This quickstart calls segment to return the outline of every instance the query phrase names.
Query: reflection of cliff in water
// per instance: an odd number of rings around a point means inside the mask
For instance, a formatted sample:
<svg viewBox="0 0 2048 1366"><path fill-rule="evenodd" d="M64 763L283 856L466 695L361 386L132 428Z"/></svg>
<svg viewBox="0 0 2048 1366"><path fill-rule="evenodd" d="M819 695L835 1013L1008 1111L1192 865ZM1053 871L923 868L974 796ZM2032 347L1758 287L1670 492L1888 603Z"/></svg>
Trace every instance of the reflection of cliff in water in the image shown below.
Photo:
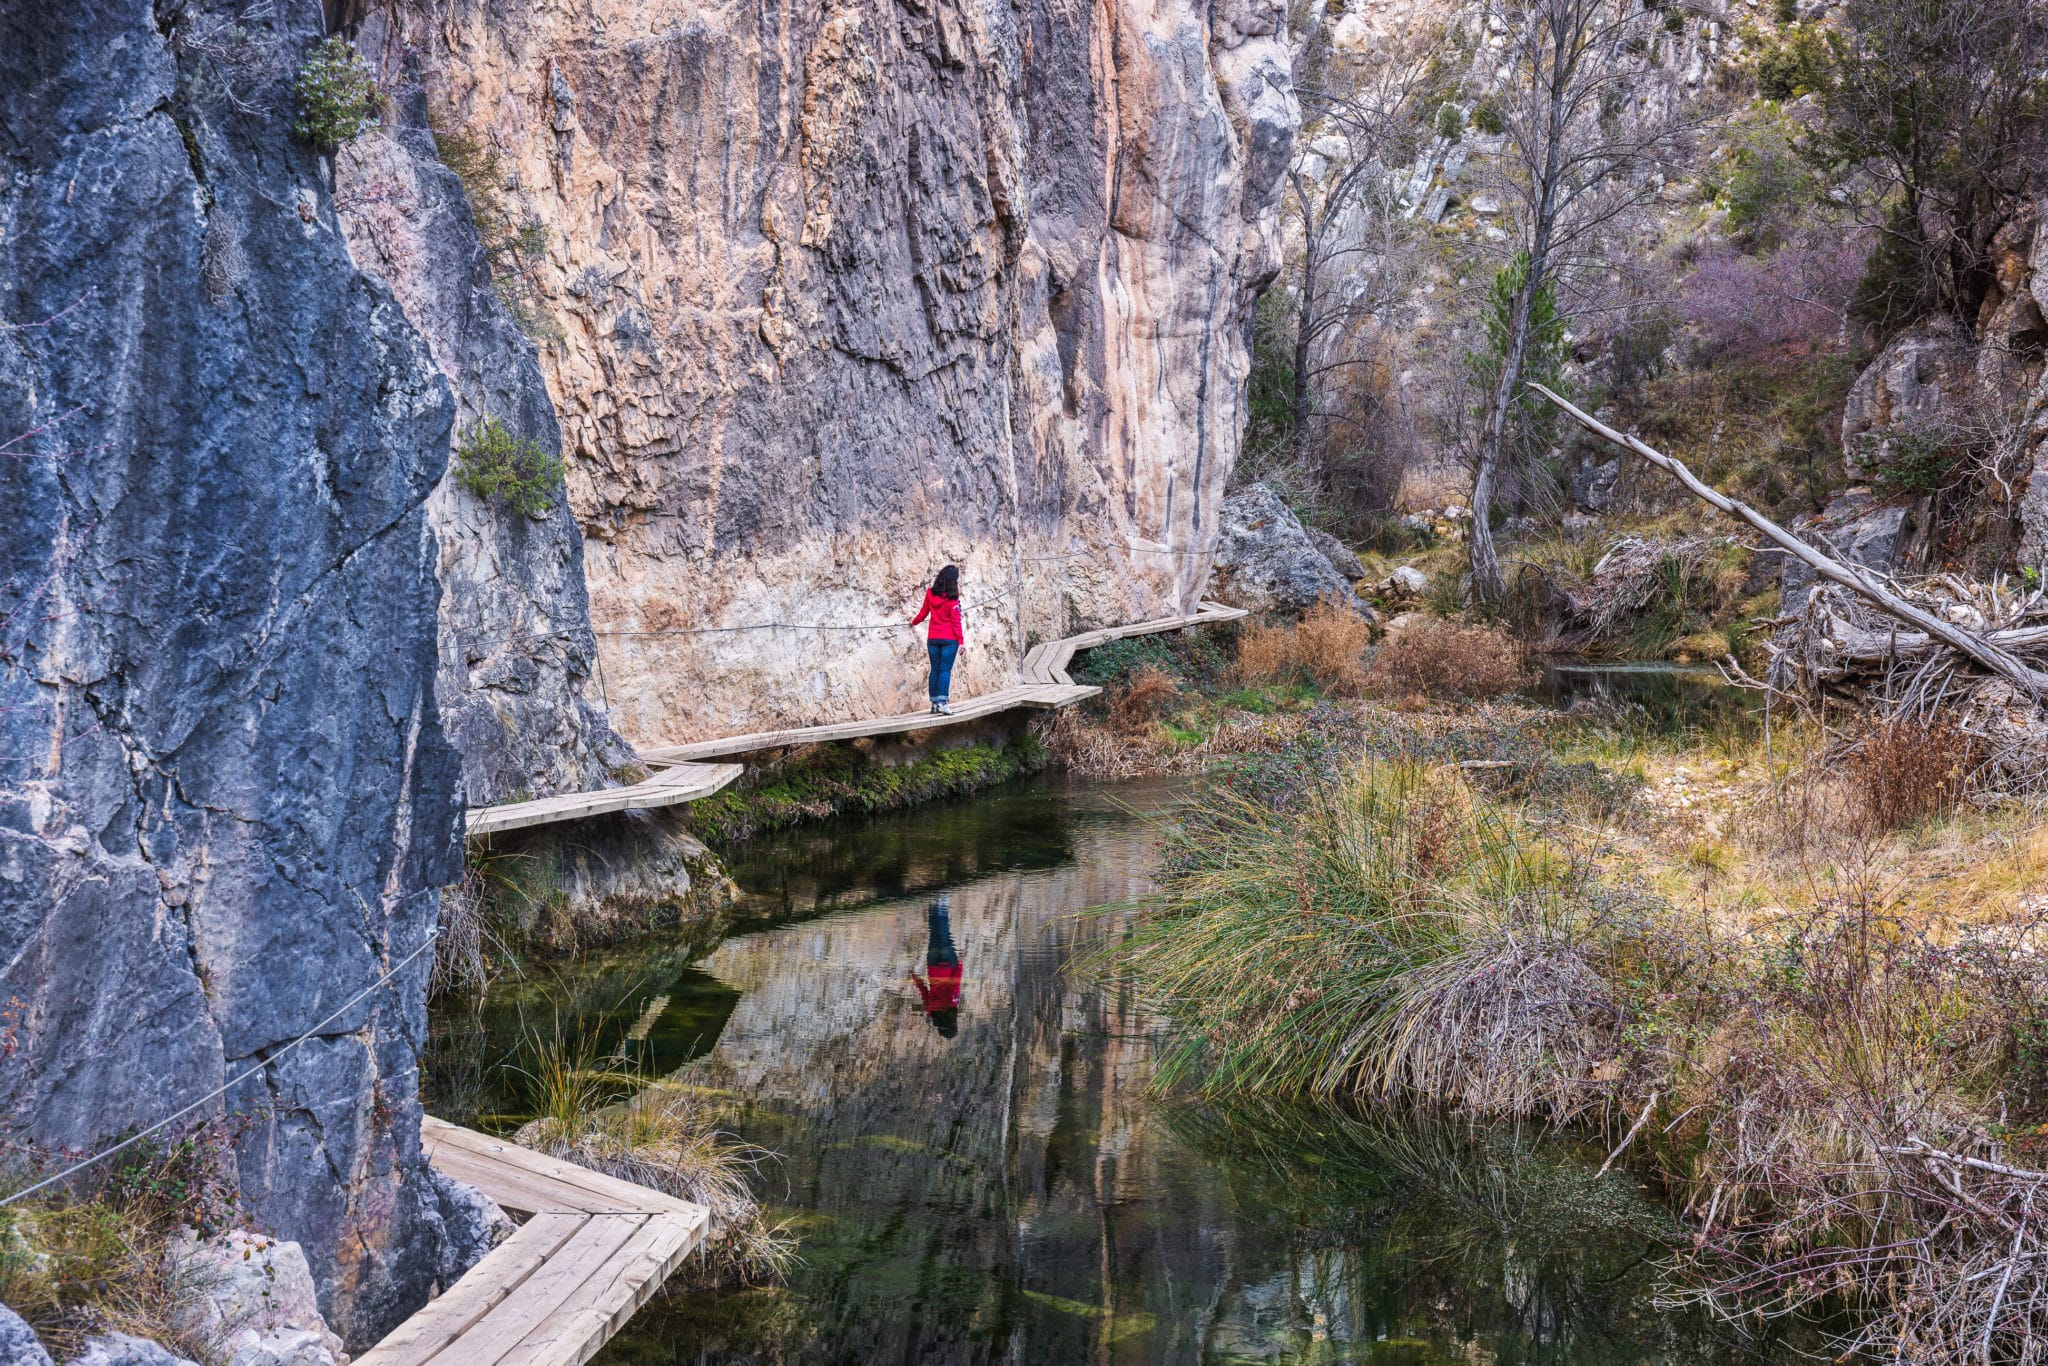
<svg viewBox="0 0 2048 1366"><path fill-rule="evenodd" d="M1122 915L1098 911L1146 891L1154 835L1141 820L1089 817L1062 823L1070 858L1056 866L989 874L949 889L951 932L964 970L957 1037L945 1038L928 1022L909 972L927 963L927 896L912 896L730 939L699 967L738 996L716 1045L688 1074L743 1099L742 1134L785 1155L769 1193L800 1237L803 1262L787 1290L677 1298L647 1310L602 1359L611 1362L1307 1362L1700 1362L1716 1355L1691 1328L1648 1310L1658 1216L1620 1182L1593 1183L1579 1155L1537 1145L1405 1146L1407 1130L1369 1130L1327 1109L1228 1116L1162 1107L1147 1096L1155 1022L1122 990L1071 968L1111 937ZM1567 1174L1555 1199L1519 1191L1532 1172ZM1394 1158L1374 1156L1388 1133Z"/></svg>

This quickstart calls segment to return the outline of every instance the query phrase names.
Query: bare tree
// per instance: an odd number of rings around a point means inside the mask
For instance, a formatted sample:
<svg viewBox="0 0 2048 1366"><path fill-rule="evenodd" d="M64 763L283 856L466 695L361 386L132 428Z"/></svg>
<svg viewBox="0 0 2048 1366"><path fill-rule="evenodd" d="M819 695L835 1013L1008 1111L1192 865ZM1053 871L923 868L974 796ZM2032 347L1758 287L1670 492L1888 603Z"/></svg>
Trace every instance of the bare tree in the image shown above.
<svg viewBox="0 0 2048 1366"><path fill-rule="evenodd" d="M1301 90L1305 116L1301 147L1288 171L1282 201L1291 249L1284 341L1290 356L1286 422L1288 451L1296 468L1309 475L1321 468L1323 449L1333 423L1353 423L1359 404L1344 401L1345 375L1364 373L1376 359L1372 334L1410 294L1417 265L1410 247L1418 229L1400 211L1398 193L1403 167L1416 151L1416 113L1431 52L1418 48L1379 53L1368 62L1320 61L1321 83Z"/></svg>
<svg viewBox="0 0 2048 1366"><path fill-rule="evenodd" d="M1645 49L1651 32L1646 13L1634 0L1495 0L1487 22L1507 36L1503 59L1508 75L1493 97L1505 132L1494 176L1513 212L1498 323L1489 327L1492 356L1473 464L1470 564L1472 595L1483 604L1499 603L1506 589L1489 521L1512 425L1516 422L1533 343L1563 312L1559 296L1609 227L1652 193L1646 172L1672 149L1680 130L1674 119L1640 109L1645 64L1634 55Z"/></svg>

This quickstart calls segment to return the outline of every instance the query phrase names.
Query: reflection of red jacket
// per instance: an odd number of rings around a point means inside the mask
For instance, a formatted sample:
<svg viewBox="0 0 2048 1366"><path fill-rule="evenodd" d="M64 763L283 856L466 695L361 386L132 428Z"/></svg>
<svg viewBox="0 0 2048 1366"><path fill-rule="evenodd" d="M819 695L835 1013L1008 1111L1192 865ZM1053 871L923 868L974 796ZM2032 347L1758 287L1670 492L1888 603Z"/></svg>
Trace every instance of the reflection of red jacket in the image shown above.
<svg viewBox="0 0 2048 1366"><path fill-rule="evenodd" d="M912 976L927 1013L957 1009L961 991L962 969L958 963L930 965L930 983L913 972Z"/></svg>
<svg viewBox="0 0 2048 1366"><path fill-rule="evenodd" d="M956 599L942 597L928 590L921 608L910 624L914 627L930 616L929 640L964 642L960 602Z"/></svg>

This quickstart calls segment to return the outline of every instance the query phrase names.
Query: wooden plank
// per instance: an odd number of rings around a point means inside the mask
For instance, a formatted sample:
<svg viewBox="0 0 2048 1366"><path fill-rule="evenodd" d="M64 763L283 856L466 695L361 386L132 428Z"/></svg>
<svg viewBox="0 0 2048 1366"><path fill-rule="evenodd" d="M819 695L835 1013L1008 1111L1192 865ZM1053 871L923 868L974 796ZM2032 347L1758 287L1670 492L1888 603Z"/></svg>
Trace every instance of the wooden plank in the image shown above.
<svg viewBox="0 0 2048 1366"><path fill-rule="evenodd" d="M819 744L889 734L901 734L956 725L1027 704L1036 688L1029 685L1009 688L961 703L949 716L920 712L870 719L739 735L641 750L642 760L653 765L685 762L805 744Z"/></svg>
<svg viewBox="0 0 2048 1366"><path fill-rule="evenodd" d="M650 1188L626 1181L501 1140L425 1116L422 1125L422 1140L435 1164L440 1164L442 1153L461 1154L493 1164L500 1173L560 1184L577 1192L587 1212L630 1210L667 1213L690 1225L708 1223L708 1209Z"/></svg>
<svg viewBox="0 0 2048 1366"><path fill-rule="evenodd" d="M740 765L675 765L645 782L627 787L604 789L471 810L467 815L466 832L469 837L505 830L632 809L652 809L699 799L726 787L745 770Z"/></svg>
<svg viewBox="0 0 2048 1366"><path fill-rule="evenodd" d="M588 1222L589 1216L578 1213L547 1213L534 1216L505 1242L491 1251L445 1292L399 1326L367 1352L354 1357L355 1366L420 1366L460 1337L494 1307L515 1292L540 1266Z"/></svg>
<svg viewBox="0 0 2048 1366"><path fill-rule="evenodd" d="M501 1359L497 1366L581 1366L622 1327L636 1309L646 1302L696 1245L691 1232L666 1216L656 1215L579 1288L573 1297Z"/></svg>
<svg viewBox="0 0 2048 1366"><path fill-rule="evenodd" d="M531 1173L457 1150L435 1153L432 1163L446 1174L474 1185L504 1208L522 1213L563 1212L586 1214L597 1212L617 1212L624 1207L618 1202L596 1200L580 1186Z"/></svg>
<svg viewBox="0 0 2048 1366"><path fill-rule="evenodd" d="M655 1216L646 1213L594 1215L518 1287L517 1295L499 1302L431 1360L438 1366L496 1366L565 1306L595 1276L604 1276L607 1263Z"/></svg>

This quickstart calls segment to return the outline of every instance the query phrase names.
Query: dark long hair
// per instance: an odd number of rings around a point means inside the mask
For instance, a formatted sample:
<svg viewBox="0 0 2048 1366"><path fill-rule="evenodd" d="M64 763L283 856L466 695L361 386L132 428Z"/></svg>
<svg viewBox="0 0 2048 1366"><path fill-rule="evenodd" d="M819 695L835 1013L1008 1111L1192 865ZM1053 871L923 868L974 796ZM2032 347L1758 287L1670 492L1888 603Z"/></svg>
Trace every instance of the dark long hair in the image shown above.
<svg viewBox="0 0 2048 1366"><path fill-rule="evenodd" d="M935 595L954 600L959 599L959 570L957 565L947 564L938 573L933 583L931 590Z"/></svg>

